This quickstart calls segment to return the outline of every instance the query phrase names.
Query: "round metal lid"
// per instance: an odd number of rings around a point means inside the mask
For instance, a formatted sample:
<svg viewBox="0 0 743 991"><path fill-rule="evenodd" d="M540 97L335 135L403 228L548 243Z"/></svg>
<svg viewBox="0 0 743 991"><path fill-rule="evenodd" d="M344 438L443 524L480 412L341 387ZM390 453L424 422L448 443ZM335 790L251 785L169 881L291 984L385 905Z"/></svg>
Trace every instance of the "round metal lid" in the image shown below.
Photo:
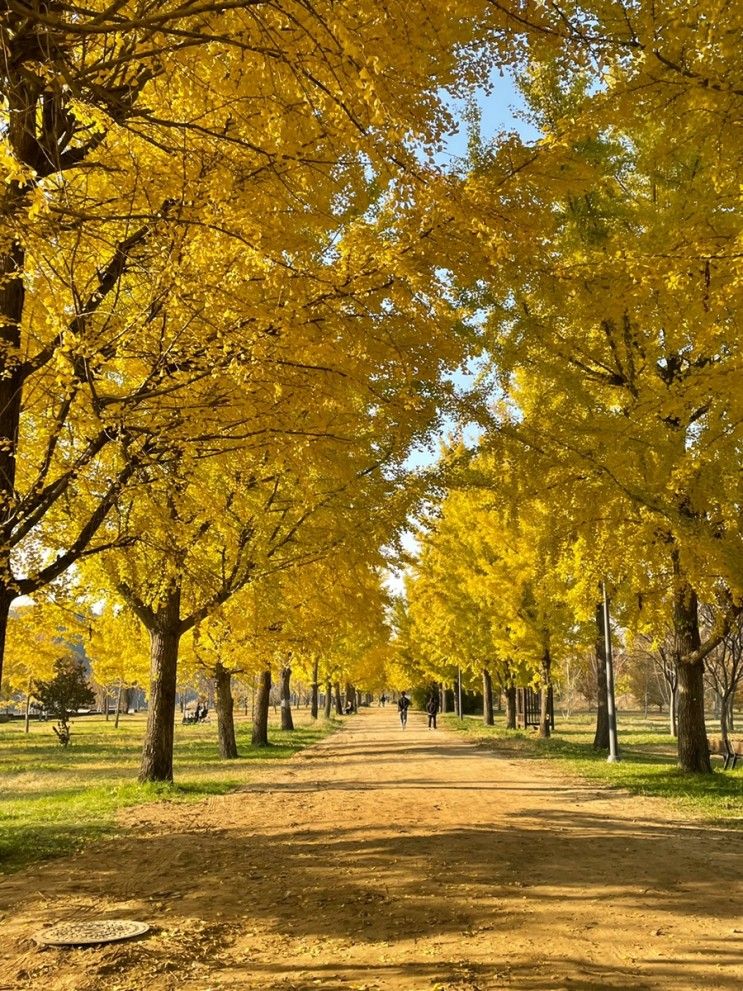
<svg viewBox="0 0 743 991"><path fill-rule="evenodd" d="M95 945L133 938L149 931L150 925L139 921L120 919L111 919L107 920L91 920L64 922L42 931L34 936L35 941L41 945L70 946Z"/></svg>

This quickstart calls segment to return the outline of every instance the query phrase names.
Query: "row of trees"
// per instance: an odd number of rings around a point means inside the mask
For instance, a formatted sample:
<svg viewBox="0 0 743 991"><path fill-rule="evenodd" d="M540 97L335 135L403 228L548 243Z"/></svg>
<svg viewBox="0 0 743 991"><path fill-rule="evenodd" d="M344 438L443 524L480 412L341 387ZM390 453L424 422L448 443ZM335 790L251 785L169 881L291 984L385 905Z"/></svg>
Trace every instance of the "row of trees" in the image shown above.
<svg viewBox="0 0 743 991"><path fill-rule="evenodd" d="M298 645L311 656L317 641L329 659L344 646L351 663L364 652L366 633L349 626L358 594L372 612L379 597L380 548L391 541L417 495L401 483L403 461L452 401L444 379L468 354L473 343L443 285L443 271L432 247L440 208L429 188L430 162L442 135L454 128L446 98L464 96L488 77L484 49L494 50L493 20L482 0L466 4L455 19L442 4L262 2L216 4L143 0L112 4L10 4L0 25L3 192L0 196L0 661L4 656L11 603L21 596L65 595L70 610L87 612L114 679L139 678L141 633L127 632L135 618L149 641L148 725L141 770L142 780L171 779L174 705L181 645L214 674L222 698L226 675Z"/></svg>
<svg viewBox="0 0 743 991"><path fill-rule="evenodd" d="M450 374L479 353L485 377L466 405L483 432L482 450L458 475L451 514L495 526L497 566L481 548L464 549L487 562L488 596L513 600L497 639L504 658L535 649L543 678L605 578L630 611L642 596L642 616L670 617L679 685L679 759L688 770L709 770L701 702L704 661L741 611L740 396L728 386L740 372L740 69L737 48L742 13L724 0L664 4L599 0L548 4L359 0L351 5L293 0L228 3L96 2L88 6L11 3L2 22L2 194L0 198L0 659L13 600L53 592L93 613L105 600L107 623L124 608L147 634L150 667L148 723L141 777L170 780L175 695L182 644L220 675L245 663L234 652L273 657L271 644L327 659L385 656L378 576L388 547L425 490L404 468L409 451L447 416L462 415ZM443 137L455 127L447 106L490 84L494 66L517 73L540 141L504 134L488 145L472 134L469 160L447 174L436 164ZM355 588L374 620L350 626L349 591ZM440 580L474 623L485 622L447 574ZM714 631L701 642L698 599L716 610Z"/></svg>
<svg viewBox="0 0 743 991"><path fill-rule="evenodd" d="M475 454L450 452L455 469L450 492L423 531L421 559L410 589L410 620L428 659L463 656L483 667L506 665L502 683L534 674L547 685L554 661L595 639L601 655L603 635L594 620L600 582L607 581L621 626L669 648L669 665L677 681L679 762L686 771L710 772L704 716L704 666L740 621L743 598L740 460L743 440L740 390L734 384L741 370L741 133L739 125L743 88L734 40L743 14L728 4L605 3L557 4L563 22L538 23L525 11L522 31L526 49L520 79L529 117L544 135L535 146L514 135L488 144L473 138L464 184L452 194L458 211L451 243L462 290L479 302L487 360L482 379L491 403L486 413L477 410L481 441ZM441 617L433 634L427 614Z"/></svg>

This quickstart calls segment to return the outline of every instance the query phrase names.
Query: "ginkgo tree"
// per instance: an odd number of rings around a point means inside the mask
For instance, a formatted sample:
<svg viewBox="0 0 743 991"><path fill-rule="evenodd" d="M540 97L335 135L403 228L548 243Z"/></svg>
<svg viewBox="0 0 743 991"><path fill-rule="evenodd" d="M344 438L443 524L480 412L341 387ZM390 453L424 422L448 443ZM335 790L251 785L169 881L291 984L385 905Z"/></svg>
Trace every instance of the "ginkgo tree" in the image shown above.
<svg viewBox="0 0 743 991"><path fill-rule="evenodd" d="M114 694L115 727L118 728L123 699L128 690L135 687L146 689L149 681L149 652L147 640L134 614L120 603L109 598L102 604L98 603L88 617L89 629L84 643L94 681L105 689L107 696L112 690Z"/></svg>
<svg viewBox="0 0 743 991"><path fill-rule="evenodd" d="M258 388L275 388L269 377L302 365L297 340L332 341L325 321L331 309L352 324L370 291L398 295L397 272L415 272L415 245L437 225L424 210L410 221L409 247L392 262L374 233L345 250L337 248L339 223L368 217L386 193L402 208L426 190L426 161L453 123L442 94L464 95L489 72L483 48L495 44L489 3L471 0L455 19L447 7L424 0L405 6L361 2L343 6L299 2L211 5L144 0L135 3L79 5L51 9L11 3L0 27L3 49L0 154L4 182L0 206L0 523L0 656L10 602L47 586L83 557L120 542L109 513L141 465L194 438L194 418L215 400L204 382L216 368L230 369L250 390L255 367L265 373ZM324 375L353 374L353 357L366 357L366 348L346 348L351 369L327 371L318 345L312 370L320 391ZM420 402L427 371L408 364L411 408ZM435 298L423 283L412 288L422 314ZM203 397L177 398L183 386L205 385ZM328 279L326 260L337 251L338 271ZM249 426L250 436L272 428L263 421ZM275 386L290 403L294 393L280 380ZM384 384L380 383L378 416L385 416ZM356 373L369 379L368 365L362 361Z"/></svg>
<svg viewBox="0 0 743 991"><path fill-rule="evenodd" d="M457 483L421 534L422 550L408 589L414 641L432 661L434 675L451 663L482 677L486 720L492 720L492 677L508 693L510 722L513 717L513 687L533 683L542 689L541 734L549 735L548 699L557 663L587 634L569 602L567 592L573 582L563 560L565 541L559 528L554 528L550 504L507 467L505 461L483 452L454 477Z"/></svg>
<svg viewBox="0 0 743 991"><path fill-rule="evenodd" d="M470 168L460 217L470 234L461 264L488 314L487 341L499 387L508 400L494 409L491 430L541 454L541 474L573 506L576 528L588 540L601 532L595 506L610 507L607 518L625 517L651 545L651 557L667 559L652 570L670 575L679 693L679 763L687 771L710 771L704 719L703 662L739 614L742 603L739 452L741 442L739 396L727 386L740 369L740 215L735 206L740 187L740 133L717 122L736 118L740 107L739 65L732 42L741 14L728 18L715 3L664 6L640 3L628 9L616 4L590 3L583 11L562 6L563 24L552 23L550 47L538 36L545 23L525 21L523 88L541 139L530 144L513 135L506 142L480 149ZM718 622L701 638L698 617L698 600L716 603ZM624 561L618 571L629 575L638 569ZM641 584L623 594L627 600L642 591Z"/></svg>
<svg viewBox="0 0 743 991"><path fill-rule="evenodd" d="M56 608L53 603L39 602L18 606L10 613L7 646L7 663L4 670L3 693L7 698L17 693L25 696L25 732L29 731L30 706L34 697L34 685L36 681L45 681L52 678L56 661L66 652L65 635L69 636L70 617Z"/></svg>

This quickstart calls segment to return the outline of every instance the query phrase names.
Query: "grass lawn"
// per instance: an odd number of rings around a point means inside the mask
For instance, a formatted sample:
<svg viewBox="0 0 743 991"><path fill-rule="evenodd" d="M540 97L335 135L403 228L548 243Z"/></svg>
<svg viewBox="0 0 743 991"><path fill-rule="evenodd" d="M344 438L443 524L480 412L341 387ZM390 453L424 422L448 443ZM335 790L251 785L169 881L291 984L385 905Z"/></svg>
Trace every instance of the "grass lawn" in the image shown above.
<svg viewBox="0 0 743 991"><path fill-rule="evenodd" d="M296 729L290 733L271 726L269 748L250 748L251 722L243 717L235 717L239 759L228 761L219 759L215 718L203 725L175 725L174 784L141 785L136 782L147 714L122 716L118 731L102 717L84 717L73 721L71 746L64 750L53 735L51 723L32 723L29 735L24 734L22 721L0 724L0 873L16 870L38 860L72 851L90 839L115 834L117 809L153 801L196 801L208 795L226 793L248 782L255 763L284 759L321 739L341 724L320 718L314 725L305 709L294 714Z"/></svg>
<svg viewBox="0 0 743 991"><path fill-rule="evenodd" d="M678 812L695 818L743 829L743 768L723 772L720 759L713 756L713 775L690 775L682 773L676 766L676 743L668 734L666 717L646 717L619 712L618 727L621 762L608 764L605 753L595 753L592 748L595 726L595 715L577 714L562 720L556 713L554 736L545 740L538 738L534 730L505 730L503 713L496 715L496 727L484 727L481 718L469 716L461 721L454 716L443 716L443 723L450 729L466 733L483 746L515 756L556 760L564 764L566 769L605 786L625 789L633 793L670 799L675 803ZM714 725L709 724L710 736L719 735Z"/></svg>

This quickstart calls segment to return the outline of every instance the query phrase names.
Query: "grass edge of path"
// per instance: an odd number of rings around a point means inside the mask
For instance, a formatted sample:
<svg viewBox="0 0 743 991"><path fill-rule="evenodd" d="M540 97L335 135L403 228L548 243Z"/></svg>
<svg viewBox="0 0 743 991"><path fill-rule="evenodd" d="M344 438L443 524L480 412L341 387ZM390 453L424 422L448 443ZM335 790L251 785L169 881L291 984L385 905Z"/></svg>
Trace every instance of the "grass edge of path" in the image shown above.
<svg viewBox="0 0 743 991"><path fill-rule="evenodd" d="M464 720L449 714L441 720L446 728L465 735L478 746L512 758L536 759L557 762L568 771L606 788L624 790L632 794L664 800L681 816L690 820L743 831L743 767L730 772L715 766L712 775L692 775L679 770L673 754L658 751L669 747L669 738L658 733L644 732L626 726L620 741L620 762L609 763L605 752L592 750L593 725L573 729L572 733L565 732L568 724L557 725L555 733L548 739L539 738L534 730L508 730L501 725L485 726L480 716L465 716Z"/></svg>
<svg viewBox="0 0 743 991"><path fill-rule="evenodd" d="M341 729L343 720L321 718L315 723L301 723L292 732L270 727L268 748L251 747L245 731L238 743L241 756L235 760L220 760L216 753L216 740L203 740L194 734L177 741L174 758L175 782L139 784L136 779L138 760L132 761L131 751L138 755L139 739L130 747L126 741L124 758L113 749L123 737L112 736L110 726L104 727L108 738L96 748L94 733L77 736L77 744L64 751L53 743L20 737L12 741L14 765L7 761L9 747L5 740L5 768L0 763L0 877L53 858L79 851L90 842L114 837L123 830L117 819L120 810L156 802L194 803L211 796L231 793L250 784L252 767L274 761L285 761ZM109 774L104 768L108 762L112 766Z"/></svg>

